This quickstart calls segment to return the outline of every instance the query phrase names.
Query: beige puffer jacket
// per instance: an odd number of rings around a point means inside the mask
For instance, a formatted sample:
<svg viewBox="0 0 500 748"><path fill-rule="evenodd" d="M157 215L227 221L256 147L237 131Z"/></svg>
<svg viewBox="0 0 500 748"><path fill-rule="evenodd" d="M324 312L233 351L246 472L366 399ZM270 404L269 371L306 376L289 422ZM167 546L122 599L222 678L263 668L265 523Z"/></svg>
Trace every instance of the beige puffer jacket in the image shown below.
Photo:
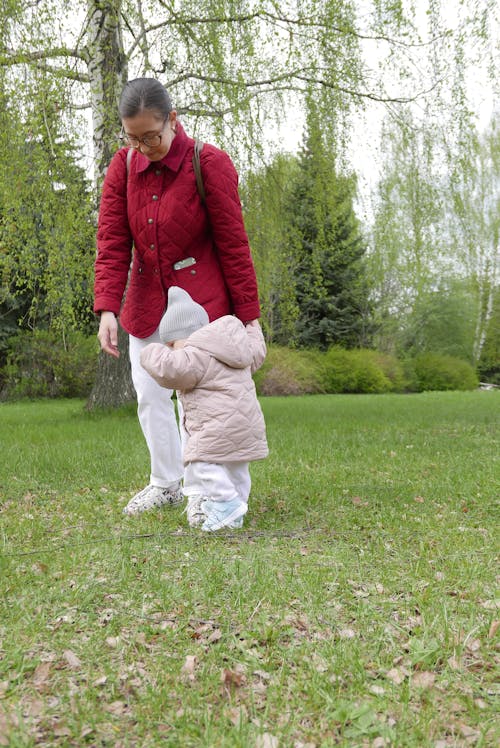
<svg viewBox="0 0 500 748"><path fill-rule="evenodd" d="M141 364L160 385L177 390L184 410L184 425L187 435L184 457L185 464L194 461L214 462L249 461L265 458L268 454L264 420L251 374L262 365L266 354L265 342L259 325L245 327L236 317L226 315L195 332L187 340L184 348L174 350L156 342L145 347L141 354Z"/></svg>

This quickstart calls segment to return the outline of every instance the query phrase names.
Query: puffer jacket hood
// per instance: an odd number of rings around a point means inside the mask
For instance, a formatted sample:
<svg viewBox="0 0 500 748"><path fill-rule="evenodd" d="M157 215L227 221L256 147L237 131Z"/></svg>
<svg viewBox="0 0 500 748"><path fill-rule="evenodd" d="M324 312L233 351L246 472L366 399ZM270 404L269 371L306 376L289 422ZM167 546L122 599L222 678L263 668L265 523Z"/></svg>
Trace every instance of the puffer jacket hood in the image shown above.
<svg viewBox="0 0 500 748"><path fill-rule="evenodd" d="M252 353L248 343L248 336L244 327L239 320L231 316L225 316L198 330L187 339L186 344L194 346L205 351L222 363L232 368L242 369L252 365Z"/></svg>

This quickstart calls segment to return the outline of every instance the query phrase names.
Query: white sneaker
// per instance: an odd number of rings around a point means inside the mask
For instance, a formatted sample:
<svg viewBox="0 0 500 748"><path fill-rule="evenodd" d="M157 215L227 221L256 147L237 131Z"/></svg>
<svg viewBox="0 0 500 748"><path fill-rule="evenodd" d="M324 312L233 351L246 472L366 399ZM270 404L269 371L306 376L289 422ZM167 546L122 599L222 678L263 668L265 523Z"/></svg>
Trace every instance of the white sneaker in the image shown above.
<svg viewBox="0 0 500 748"><path fill-rule="evenodd" d="M203 504L206 499L206 497L199 495L188 498L188 502L186 508L184 510L187 516L188 523L190 527L198 527L202 525L206 518L206 514L203 510Z"/></svg>
<svg viewBox="0 0 500 748"><path fill-rule="evenodd" d="M240 529L243 524L238 521L245 515L248 510L247 504L239 499L236 498L230 501L221 501L205 500L203 508L206 515L206 519L201 529L207 532L212 532L223 528L236 529Z"/></svg>
<svg viewBox="0 0 500 748"><path fill-rule="evenodd" d="M165 488L149 485L132 498L123 510L123 514L134 515L166 505L175 506L183 502L183 495L180 481L172 486Z"/></svg>

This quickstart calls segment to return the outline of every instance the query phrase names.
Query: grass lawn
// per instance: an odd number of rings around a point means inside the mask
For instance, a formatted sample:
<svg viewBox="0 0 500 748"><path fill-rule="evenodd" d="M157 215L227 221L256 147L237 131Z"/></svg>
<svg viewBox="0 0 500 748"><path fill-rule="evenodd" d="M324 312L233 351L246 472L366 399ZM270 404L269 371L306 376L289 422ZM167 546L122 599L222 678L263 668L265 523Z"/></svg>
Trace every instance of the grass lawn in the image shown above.
<svg viewBox="0 0 500 748"><path fill-rule="evenodd" d="M500 741L497 718L499 661L498 528L500 395L496 391L410 395L320 396L263 399L271 456L252 466L253 490L244 531L209 535L189 529L179 507L127 519L120 511L132 494L147 483L148 458L133 408L88 415L79 400L0 404L0 747L54 746L304 748L336 746L398 747L497 746Z"/></svg>

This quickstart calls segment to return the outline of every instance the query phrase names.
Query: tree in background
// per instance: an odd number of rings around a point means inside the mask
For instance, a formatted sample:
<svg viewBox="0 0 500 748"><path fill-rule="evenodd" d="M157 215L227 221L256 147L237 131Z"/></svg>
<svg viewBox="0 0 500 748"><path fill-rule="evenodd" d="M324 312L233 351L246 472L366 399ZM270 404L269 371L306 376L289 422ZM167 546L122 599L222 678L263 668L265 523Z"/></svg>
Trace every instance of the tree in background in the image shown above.
<svg viewBox="0 0 500 748"><path fill-rule="evenodd" d="M310 104L307 136L298 160L299 169L288 199L284 216L287 265L293 279L294 303L297 311L295 324L290 341L301 347L318 347L324 350L334 343L346 347L353 347L365 344L368 287L365 280L362 259L366 248L362 239L359 223L354 213L355 179L353 175L339 175L336 156L321 129L320 116ZM278 302L278 323L280 332L277 337L284 343L289 337L287 318L281 309L281 298Z"/></svg>
<svg viewBox="0 0 500 748"><path fill-rule="evenodd" d="M242 162L261 152L262 125L279 121L291 100L300 112L305 96L312 94L321 106L322 128L327 131L332 123L338 135L353 104L372 100L399 103L434 91L444 77L442 67L436 76L432 63L437 40L448 37L433 21L444 2L429 2L430 35L423 41L415 31L413 4L375 1L361 4L347 0L314 0L294 3L271 0L250 0L246 3L184 0L181 6L150 0L130 4L119 0L77 0L69 7L60 0L11 0L0 7L2 31L0 66L8 71L9 94L21 112L33 94L24 83L55 79L68 93L60 119L68 125L78 107L91 106L96 184L99 185L112 152L118 146L116 102L126 78L144 74L159 77L170 91L180 115L191 118L190 130L214 139ZM127 370L113 371L116 362L102 359L97 382L108 379L108 385L94 402L105 405L109 392L130 393ZM480 10L474 0L462 0L473 16L459 30L460 35L493 12L494 2L487 0ZM394 71L390 86L380 73L380 68ZM382 46L382 54L369 54L376 44ZM482 28L472 30L479 35Z"/></svg>
<svg viewBox="0 0 500 748"><path fill-rule="evenodd" d="M90 329L91 316L89 306L92 296L91 262L94 256L93 199L89 182L82 168L75 163L74 142L61 126L59 108L62 93L53 85L36 89L31 102L25 109L21 118L14 103L7 97L0 81L0 166L0 299L1 309L0 336L4 340L18 328L30 330L50 329L61 338L63 346L65 335L72 329Z"/></svg>
<svg viewBox="0 0 500 748"><path fill-rule="evenodd" d="M245 222L252 249L252 254L258 279L262 314L261 322L268 342L275 342L279 326L283 337L283 320L287 321L291 333L294 329L299 314L295 301L295 281L287 260L286 217L287 205L290 200L290 194L300 175L299 160L293 155L277 154L268 165L248 171L240 186Z"/></svg>
<svg viewBox="0 0 500 748"><path fill-rule="evenodd" d="M497 288L493 297L492 312L487 325L484 344L481 350L481 356L478 363L478 369L482 381L498 385L500 386L500 288Z"/></svg>
<svg viewBox="0 0 500 748"><path fill-rule="evenodd" d="M460 147L456 155L449 148L447 152L450 167L449 194L450 198L446 208L453 250L464 276L467 280L474 299L474 331L472 358L475 365L479 362L486 339L489 324L493 314L494 300L500 285L500 116L497 115L483 134L479 135L472 124L461 132Z"/></svg>
<svg viewBox="0 0 500 748"><path fill-rule="evenodd" d="M305 3L277 3L273 0L251 0L244 5L227 0L221 2L185 0L181 10L169 4L153 2L125 3L120 0L76 0L69 9L59 0L13 0L1 9L4 39L0 49L0 65L8 68L13 92L21 103L24 93L18 82L37 74L68 81L74 104L92 106L95 179L99 185L112 151L118 145L116 136L119 126L116 110L117 99L127 77L144 74L159 77L168 88L180 114L191 116L192 132L203 122L206 134L213 134L220 145L228 147L234 156L251 155L260 145L262 124L279 118L292 97L299 110L304 96L313 92L326 111L334 112L336 126L353 103L365 100L407 100L407 91L386 91L360 53L360 45L381 38L395 53L386 59L389 65L403 46L410 57L419 47L413 46L411 16L399 3L387 5L374 0L374 13L356 17L356 5L349 0L315 0ZM104 405L110 392L130 392L129 384L120 379L128 373L114 371L115 362L102 358L97 382L107 379L111 387L103 387L103 398L97 393L93 402ZM432 88L435 82L428 78L415 84L410 99L423 87ZM395 68L406 65L400 56ZM330 120L325 116L323 126L327 128Z"/></svg>
<svg viewBox="0 0 500 748"><path fill-rule="evenodd" d="M334 344L352 347L368 344L368 287L364 273L363 258L365 247L353 206L356 186L354 176L338 174L338 158L321 129L321 119L315 106L309 102L308 131L299 157L278 157L270 166L249 178L245 188L246 221L258 271L265 279L263 286L265 327L268 339L282 344L325 349Z"/></svg>
<svg viewBox="0 0 500 748"><path fill-rule="evenodd" d="M368 260L375 314L374 319L376 330L375 343L381 350L392 353L402 352L403 338L414 338L408 329L414 309L420 309L437 289L439 280L447 275L450 258L444 250L444 238L438 230L443 214L443 196L440 184L442 169L436 157L434 146L435 141L433 129L425 124L417 125L410 111L406 110L395 120L387 118L383 126L381 144L384 162L374 201L375 205L372 235L372 249Z"/></svg>
<svg viewBox="0 0 500 748"><path fill-rule="evenodd" d="M464 118L454 141L452 128L443 128L429 116L428 122L416 122L409 113L404 119L388 123L384 132L386 163L383 176L379 183L369 261L377 328L376 343L382 350L412 354L422 351L451 351L476 365L480 359L493 309L493 300L500 280L498 275L500 222L500 141L498 124L494 120L481 137L470 118Z"/></svg>
<svg viewBox="0 0 500 748"><path fill-rule="evenodd" d="M498 283L500 192L499 138L498 111L489 126L480 135L480 122L470 102L471 71L475 71L474 91L486 83L498 100L498 5L487 1L474 9L461 2L456 8L456 18L446 20L446 10L438 3L429 7L429 18L436 35L435 54L432 61L436 77L447 81L423 107L409 105L390 112L383 127L381 176L376 192L369 259L377 326L376 345L387 351L405 352L455 350L475 365L480 360ZM466 16L469 33L456 33ZM455 34L445 33L450 23L455 26ZM447 57L455 62L450 67L442 67Z"/></svg>

